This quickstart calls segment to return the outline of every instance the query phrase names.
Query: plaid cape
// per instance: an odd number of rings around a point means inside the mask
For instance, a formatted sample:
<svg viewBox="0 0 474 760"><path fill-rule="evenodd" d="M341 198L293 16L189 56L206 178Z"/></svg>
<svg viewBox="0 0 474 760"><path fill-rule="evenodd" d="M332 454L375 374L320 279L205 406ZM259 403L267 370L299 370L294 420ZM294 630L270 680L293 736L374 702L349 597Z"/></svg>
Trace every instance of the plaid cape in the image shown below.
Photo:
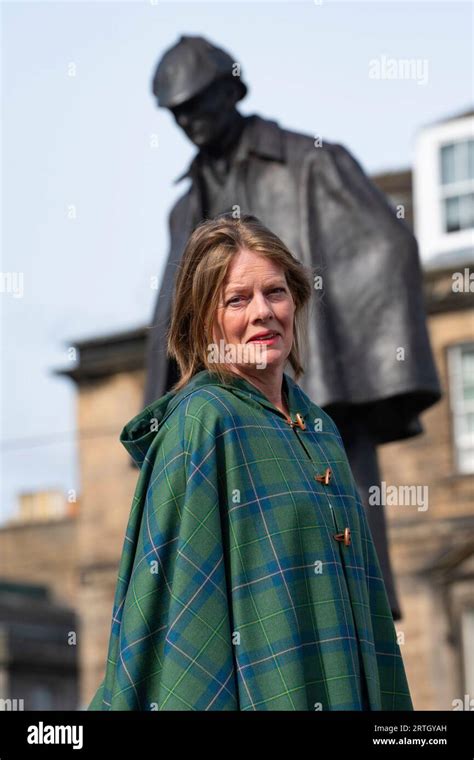
<svg viewBox="0 0 474 760"><path fill-rule="evenodd" d="M124 427L120 440L141 467L130 514L118 574L105 675L88 710L414 710L376 551L340 435L331 417L312 402L287 373L283 377L293 422L300 413L307 428L292 424L251 382L237 376L223 385L215 375L203 369L178 394L171 391L147 407ZM352 533L349 545L334 537L348 527ZM329 466L332 474L328 484L321 477Z"/></svg>

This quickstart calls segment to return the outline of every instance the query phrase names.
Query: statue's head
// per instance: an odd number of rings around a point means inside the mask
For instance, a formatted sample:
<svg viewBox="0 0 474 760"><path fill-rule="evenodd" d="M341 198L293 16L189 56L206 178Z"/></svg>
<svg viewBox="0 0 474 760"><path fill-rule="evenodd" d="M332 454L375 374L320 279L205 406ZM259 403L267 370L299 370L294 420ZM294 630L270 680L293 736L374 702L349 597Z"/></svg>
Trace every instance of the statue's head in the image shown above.
<svg viewBox="0 0 474 760"><path fill-rule="evenodd" d="M179 125L194 144L199 147L211 145L219 139L236 115L236 103L246 95L248 89L240 77L240 66L228 53L199 36L182 36L176 45L167 50L158 64L152 80L152 90L157 100L158 106L170 109Z"/></svg>

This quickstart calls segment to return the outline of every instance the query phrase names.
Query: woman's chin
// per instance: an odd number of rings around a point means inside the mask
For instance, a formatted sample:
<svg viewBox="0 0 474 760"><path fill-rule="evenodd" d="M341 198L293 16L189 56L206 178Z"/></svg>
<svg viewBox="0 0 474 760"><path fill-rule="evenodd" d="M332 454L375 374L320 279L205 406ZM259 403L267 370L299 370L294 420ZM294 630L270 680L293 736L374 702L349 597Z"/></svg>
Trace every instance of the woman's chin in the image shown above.
<svg viewBox="0 0 474 760"><path fill-rule="evenodd" d="M276 349L269 349L260 356L254 357L250 360L241 363L237 365L240 370L245 371L246 368L256 369L264 371L266 369L270 368L274 369L280 365L283 369L286 359L281 351Z"/></svg>

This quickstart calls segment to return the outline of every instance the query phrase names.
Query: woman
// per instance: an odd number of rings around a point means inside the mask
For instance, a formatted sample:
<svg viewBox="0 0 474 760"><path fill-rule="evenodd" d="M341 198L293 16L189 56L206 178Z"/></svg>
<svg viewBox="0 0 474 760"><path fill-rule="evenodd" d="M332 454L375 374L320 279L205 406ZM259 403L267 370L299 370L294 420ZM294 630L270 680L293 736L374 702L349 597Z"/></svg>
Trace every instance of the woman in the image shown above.
<svg viewBox="0 0 474 760"><path fill-rule="evenodd" d="M119 571L105 677L88 709L97 710L413 710L394 624L372 538L339 433L332 419L306 396L296 382L303 372L301 349L313 278L279 239L251 215L236 219L226 214L199 224L187 243L177 280L167 350L177 361L182 376L171 391L146 408L125 426L120 440L141 468L127 529ZM283 370L289 362L296 379Z"/></svg>

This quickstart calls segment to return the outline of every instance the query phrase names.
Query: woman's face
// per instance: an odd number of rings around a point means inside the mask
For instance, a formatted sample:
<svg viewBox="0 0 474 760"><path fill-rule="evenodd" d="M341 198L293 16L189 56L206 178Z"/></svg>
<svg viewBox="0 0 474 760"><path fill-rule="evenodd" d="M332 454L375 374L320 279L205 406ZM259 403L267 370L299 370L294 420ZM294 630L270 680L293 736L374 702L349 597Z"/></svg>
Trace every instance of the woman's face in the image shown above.
<svg viewBox="0 0 474 760"><path fill-rule="evenodd" d="M266 258L250 250L243 249L232 258L227 279L217 311L213 329L213 341L218 344L222 339L226 345L246 344L248 351L231 352L239 358L231 362L242 371L258 366L264 370L271 367L272 372L279 367L283 368L292 348L295 305L282 268ZM270 331L277 334L265 342L261 341L258 347L252 348L253 338L259 334Z"/></svg>

